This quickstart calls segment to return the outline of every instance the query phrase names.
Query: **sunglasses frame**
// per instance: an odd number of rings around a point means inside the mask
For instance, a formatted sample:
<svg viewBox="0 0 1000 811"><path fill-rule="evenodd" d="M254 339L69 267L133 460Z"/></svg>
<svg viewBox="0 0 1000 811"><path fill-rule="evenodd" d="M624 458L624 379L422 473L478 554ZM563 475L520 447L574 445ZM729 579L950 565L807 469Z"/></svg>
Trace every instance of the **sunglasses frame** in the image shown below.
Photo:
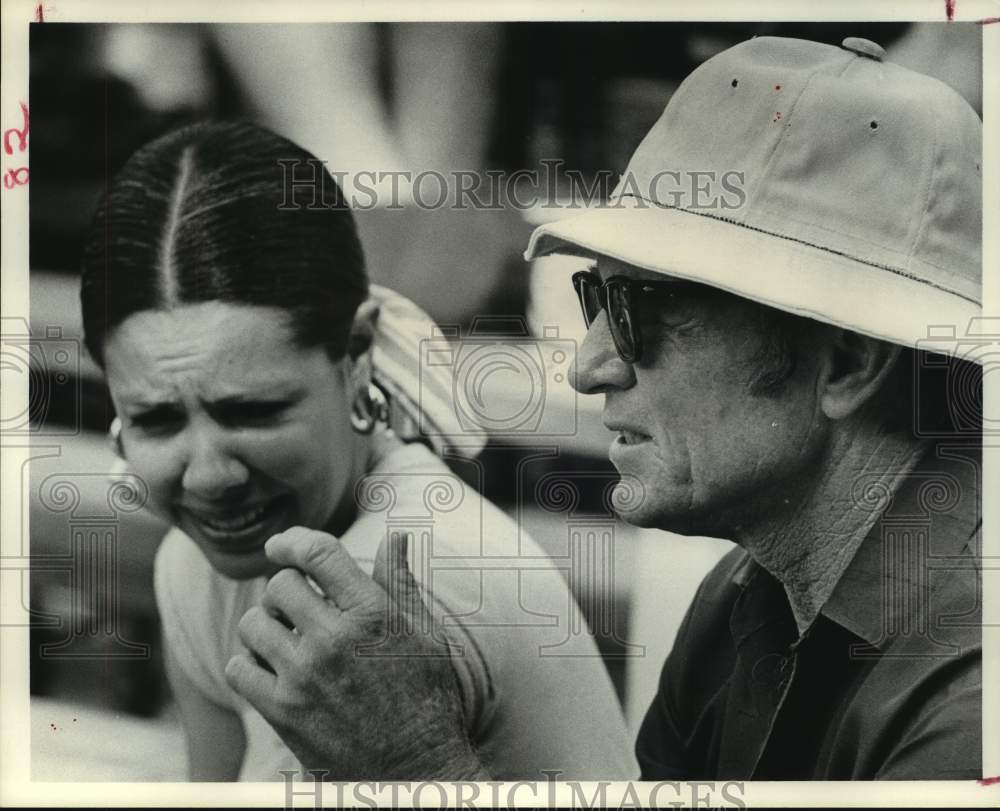
<svg viewBox="0 0 1000 811"><path fill-rule="evenodd" d="M608 320L608 325L617 353L622 361L632 364L641 361L643 347L641 333L638 326L639 306L643 294L654 293L672 295L693 284L680 281L668 281L638 280L616 275L604 280L591 268L573 273L572 282L580 304L585 324L589 329L597 315L592 318L588 315L586 300L587 288L595 292ZM625 312L628 337L633 345L631 351L623 344L624 338L620 336L611 313L612 293L617 293Z"/></svg>

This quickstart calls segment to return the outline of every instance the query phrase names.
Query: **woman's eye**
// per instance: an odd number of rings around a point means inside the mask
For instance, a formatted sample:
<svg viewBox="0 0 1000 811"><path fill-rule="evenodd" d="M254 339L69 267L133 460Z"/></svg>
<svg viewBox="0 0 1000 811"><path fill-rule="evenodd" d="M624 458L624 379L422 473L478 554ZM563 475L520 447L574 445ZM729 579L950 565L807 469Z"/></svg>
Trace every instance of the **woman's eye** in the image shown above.
<svg viewBox="0 0 1000 811"><path fill-rule="evenodd" d="M163 435L171 433L180 428L184 421L184 415L176 411L161 409L151 411L133 415L129 417L129 425L134 428L146 434L155 435Z"/></svg>
<svg viewBox="0 0 1000 811"><path fill-rule="evenodd" d="M222 417L225 422L236 425L255 425L266 424L277 421L283 414L289 405L284 402L249 402L231 406L226 409Z"/></svg>

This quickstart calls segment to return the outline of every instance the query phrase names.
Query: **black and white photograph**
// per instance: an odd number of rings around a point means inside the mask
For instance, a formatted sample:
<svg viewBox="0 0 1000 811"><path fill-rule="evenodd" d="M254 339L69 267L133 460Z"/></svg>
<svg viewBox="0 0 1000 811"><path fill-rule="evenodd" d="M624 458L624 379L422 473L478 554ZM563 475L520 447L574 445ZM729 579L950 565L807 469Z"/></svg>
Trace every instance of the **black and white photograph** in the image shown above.
<svg viewBox="0 0 1000 811"><path fill-rule="evenodd" d="M998 525L985 496L998 482L996 360L1000 333L997 221L1000 38L987 2L911 3L913 15L825 18L820 4L780 17L724 3L700 20L681 2L635 15L551 3L551 14L495 7L343 4L127 6L52 2L4 4L2 430L3 451L0 798L4 805L134 803L374 806L745 807L829 802L832 795L876 805L997 805Z"/></svg>

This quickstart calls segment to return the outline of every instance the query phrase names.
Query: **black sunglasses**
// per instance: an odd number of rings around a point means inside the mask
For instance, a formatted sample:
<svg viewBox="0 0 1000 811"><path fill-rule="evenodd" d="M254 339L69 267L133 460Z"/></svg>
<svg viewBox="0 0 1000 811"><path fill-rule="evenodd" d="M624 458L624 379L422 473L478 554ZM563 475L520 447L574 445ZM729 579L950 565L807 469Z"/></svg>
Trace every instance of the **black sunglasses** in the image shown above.
<svg viewBox="0 0 1000 811"><path fill-rule="evenodd" d="M585 324L589 328L602 309L606 312L610 331L617 353L622 360L628 363L637 363L642 357L642 343L639 323L641 302L649 294L672 297L682 290L694 287L695 283L683 282L663 282L631 279L623 276L613 276L604 281L594 270L583 270L572 275L572 282L580 302Z"/></svg>

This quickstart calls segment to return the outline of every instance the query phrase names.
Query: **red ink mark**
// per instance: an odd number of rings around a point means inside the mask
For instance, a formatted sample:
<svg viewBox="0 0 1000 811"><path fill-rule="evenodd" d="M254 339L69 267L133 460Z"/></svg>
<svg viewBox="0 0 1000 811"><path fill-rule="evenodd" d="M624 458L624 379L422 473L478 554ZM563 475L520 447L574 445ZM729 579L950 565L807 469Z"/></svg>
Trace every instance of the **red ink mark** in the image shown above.
<svg viewBox="0 0 1000 811"><path fill-rule="evenodd" d="M22 128L8 128L3 133L3 151L8 155L14 155L15 148L12 142L16 140L17 153L24 152L28 146L29 124L29 113L27 105L23 102L19 102L22 115ZM3 178L3 185L7 190L23 185L27 185L29 181L29 171L27 167L18 167L5 171Z"/></svg>
<svg viewBox="0 0 1000 811"><path fill-rule="evenodd" d="M40 23L44 22L43 5L39 4L36 9L36 21Z"/></svg>
<svg viewBox="0 0 1000 811"><path fill-rule="evenodd" d="M774 88L776 91L780 91L781 89L781 85L779 84L777 86L776 84Z"/></svg>
<svg viewBox="0 0 1000 811"><path fill-rule="evenodd" d="M977 781L981 786L988 786L1000 783L1000 776L994 776L992 777L984 778Z"/></svg>
<svg viewBox="0 0 1000 811"><path fill-rule="evenodd" d="M19 168L7 170L3 177L3 184L5 188L9 190L22 185L27 185L29 182L29 171L27 167L17 167Z"/></svg>
<svg viewBox="0 0 1000 811"><path fill-rule="evenodd" d="M29 114L27 105L23 102L19 102L20 108L22 113L23 129L11 128L4 131L3 136L3 148L7 155L13 155L14 151L11 142L12 136L16 136L18 140L17 151L22 152L26 149L29 130Z"/></svg>
<svg viewBox="0 0 1000 811"><path fill-rule="evenodd" d="M976 24L981 25L985 25L994 24L1000 22L1000 17L987 17L976 21Z"/></svg>
<svg viewBox="0 0 1000 811"><path fill-rule="evenodd" d="M946 16L948 21L953 21L955 14L955 0L946 0L945 4L946 10Z"/></svg>

